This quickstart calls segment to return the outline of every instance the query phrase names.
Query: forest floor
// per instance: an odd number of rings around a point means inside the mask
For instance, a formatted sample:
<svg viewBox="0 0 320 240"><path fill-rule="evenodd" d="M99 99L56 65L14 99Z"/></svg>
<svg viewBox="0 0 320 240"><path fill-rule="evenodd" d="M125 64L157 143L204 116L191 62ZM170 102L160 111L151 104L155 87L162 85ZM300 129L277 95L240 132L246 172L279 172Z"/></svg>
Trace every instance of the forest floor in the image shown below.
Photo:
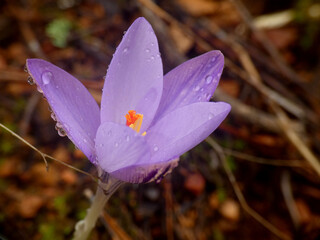
<svg viewBox="0 0 320 240"><path fill-rule="evenodd" d="M152 24L158 38L165 73L186 60L211 50L218 49L225 55L225 68L218 88L211 101L225 101L232 105L231 113L218 129L205 141L181 157L178 167L159 184L153 183L136 185L128 184L119 189L108 203L90 239L146 239L229 240L236 239L320 239L320 45L320 5L314 0L279 1L227 0L157 0L111 1L95 0L21 1L0 1L0 122L44 153L95 176L97 175L95 168L67 137L63 138L57 134L47 103L37 91L36 87L27 83L28 74L24 72L26 58L43 58L64 69L81 80L100 104L103 79L114 52L121 40L124 32L137 17L143 16ZM88 198L95 192L97 185L90 177L49 158L49 172L40 154L0 127L0 239L38 239L49 240L70 239L76 222L84 217L90 202Z"/></svg>

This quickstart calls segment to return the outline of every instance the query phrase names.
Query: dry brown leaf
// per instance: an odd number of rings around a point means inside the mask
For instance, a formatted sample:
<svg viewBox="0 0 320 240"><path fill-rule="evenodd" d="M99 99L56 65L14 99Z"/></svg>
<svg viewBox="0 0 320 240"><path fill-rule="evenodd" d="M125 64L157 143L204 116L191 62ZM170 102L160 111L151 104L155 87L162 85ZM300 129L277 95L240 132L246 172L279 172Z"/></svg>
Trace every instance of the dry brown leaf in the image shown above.
<svg viewBox="0 0 320 240"><path fill-rule="evenodd" d="M296 202L295 201L300 217L301 224L302 223L309 223L312 219L312 214L309 207L306 203L306 202L301 199L297 199Z"/></svg>
<svg viewBox="0 0 320 240"><path fill-rule="evenodd" d="M70 156L69 152L66 148L65 146L61 145L57 148L56 148L52 155L52 157L53 157L61 161L68 163L70 163Z"/></svg>
<svg viewBox="0 0 320 240"><path fill-rule="evenodd" d="M187 175L187 177L184 184L184 187L195 195L199 195L203 193L205 186L205 180L203 176L199 173L195 173Z"/></svg>
<svg viewBox="0 0 320 240"><path fill-rule="evenodd" d="M215 192L209 195L209 204L210 208L214 210L218 208L219 206L219 201L218 194Z"/></svg>
<svg viewBox="0 0 320 240"><path fill-rule="evenodd" d="M217 9L218 5L217 3L209 0L196 0L198 1L192 0L178 0L178 4L186 11L190 14L194 16L201 16L210 14L214 13Z"/></svg>
<svg viewBox="0 0 320 240"><path fill-rule="evenodd" d="M44 204L44 200L42 197L34 195L26 195L28 196L24 196L22 200L19 203L19 205L18 210L20 215L25 218L31 218L35 216L39 210Z"/></svg>
<svg viewBox="0 0 320 240"><path fill-rule="evenodd" d="M77 180L77 176L74 171L75 170L68 169L66 169L62 171L61 175L61 179L67 184L71 185L75 184Z"/></svg>
<svg viewBox="0 0 320 240"><path fill-rule="evenodd" d="M222 79L224 80L220 80L219 84L219 88L220 88L227 94L236 98L239 96L240 88L239 83L238 83L235 81L227 79Z"/></svg>
<svg viewBox="0 0 320 240"><path fill-rule="evenodd" d="M4 178L8 177L17 173L18 171L19 162L18 159L14 158L6 158L2 164L1 163L0 170L0 177Z"/></svg>
<svg viewBox="0 0 320 240"><path fill-rule="evenodd" d="M238 221L240 214L240 208L238 202L237 202L232 199L226 199L221 205L219 210L222 216L230 220L234 221Z"/></svg>
<svg viewBox="0 0 320 240"><path fill-rule="evenodd" d="M286 27L288 28L273 29L265 30L266 35L276 48L280 49L284 49L290 46L295 42L298 37L297 29L296 28L292 28Z"/></svg>
<svg viewBox="0 0 320 240"><path fill-rule="evenodd" d="M169 29L170 33L171 36L174 41L178 51L183 54L184 54L192 47L193 43L193 39L192 39L183 32L180 27L175 24L172 24Z"/></svg>

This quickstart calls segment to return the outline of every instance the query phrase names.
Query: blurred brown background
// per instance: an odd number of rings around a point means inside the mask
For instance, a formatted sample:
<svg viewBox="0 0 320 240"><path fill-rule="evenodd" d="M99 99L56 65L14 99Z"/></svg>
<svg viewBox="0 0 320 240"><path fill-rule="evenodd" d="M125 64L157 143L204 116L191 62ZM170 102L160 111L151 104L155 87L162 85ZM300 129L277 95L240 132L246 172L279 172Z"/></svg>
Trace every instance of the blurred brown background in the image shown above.
<svg viewBox="0 0 320 240"><path fill-rule="evenodd" d="M127 185L119 190L108 203L103 217L92 234L90 239L197 239L201 240L254 239L320 239L320 191L319 187L320 167L319 161L320 151L320 59L320 3L314 0L253 1L225 0L136 0L132 1L90 0L25 0L9 1L0 1L0 123L4 124L43 152L69 164L95 175L94 168L80 151L66 138L59 137L54 127L47 104L34 86L27 83L27 74L23 70L26 58L40 58L48 60L71 73L84 83L99 103L105 73L114 51L121 40L123 33L137 17L143 16L152 24L158 38L165 72L188 59L214 49L220 49L226 57L225 69L213 101L222 100L232 104L232 112L220 127L208 140L182 156L179 166L159 184ZM88 192L95 191L96 185L89 177L54 161L49 161L49 172L47 172L41 156L1 128L0 133L0 239L71 239L74 223L83 217L89 205Z"/></svg>

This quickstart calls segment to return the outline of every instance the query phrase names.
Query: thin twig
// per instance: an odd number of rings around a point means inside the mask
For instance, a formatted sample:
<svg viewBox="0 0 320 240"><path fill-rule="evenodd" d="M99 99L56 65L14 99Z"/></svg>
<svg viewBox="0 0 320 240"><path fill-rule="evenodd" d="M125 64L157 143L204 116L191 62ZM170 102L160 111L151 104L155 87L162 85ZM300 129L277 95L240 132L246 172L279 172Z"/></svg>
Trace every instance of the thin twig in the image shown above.
<svg viewBox="0 0 320 240"><path fill-rule="evenodd" d="M76 171L80 173L84 174L90 177L93 181L98 182L98 179L92 175L86 172L75 167L64 162L53 157L42 152L35 147L30 143L14 132L8 128L4 125L0 123L0 127L4 129L14 136L15 137L24 143L32 149L41 155L42 159L44 160L47 171L49 170L49 165L47 161L47 159L50 159L55 161Z"/></svg>
<svg viewBox="0 0 320 240"><path fill-rule="evenodd" d="M280 54L274 46L268 39L262 31L255 27L253 19L251 15L247 9L241 1L242 0L229 0L236 8L242 17L244 21L249 27L257 38L268 52L275 62L277 62L279 68L282 72L288 79L293 81L299 85L299 86L303 86L303 81L286 63Z"/></svg>
<svg viewBox="0 0 320 240"><path fill-rule="evenodd" d="M290 160L272 159L268 159L254 156L230 149L226 148L222 148L225 153L240 159L256 163L261 164L276 166L291 167L305 167L305 165L303 161L301 160Z"/></svg>
<svg viewBox="0 0 320 240"><path fill-rule="evenodd" d="M320 165L319 161L309 148L306 145L298 135L294 129L290 128L290 123L291 121L282 109L275 104L271 102L270 105L272 107L278 118L279 123L282 127L284 133L288 139L297 149L300 153L307 161L313 168L320 177Z"/></svg>
<svg viewBox="0 0 320 240"><path fill-rule="evenodd" d="M282 132L282 128L278 123L276 117L271 114L265 112L254 107L248 105L233 97L228 95L218 88L215 90L214 97L215 100L227 102L232 106L231 113L242 118L248 122L254 124L252 125L258 126L264 129L269 131L278 133ZM304 125L297 121L292 121L292 126L299 132L304 132Z"/></svg>
<svg viewBox="0 0 320 240"><path fill-rule="evenodd" d="M229 59L225 56L225 64L230 70L236 74L242 79L246 81L262 94L267 98L265 99L270 99L276 102L285 109L299 118L305 118L305 111L299 106L295 103L281 95L276 92L258 81L248 74L248 73L237 66ZM189 26L180 22L173 17L156 4L149 0L138 0L143 6L147 8L153 12L165 21L171 23L169 24L174 24L182 29L184 33L194 39L194 41L206 51L212 50L212 46L207 41L195 34Z"/></svg>
<svg viewBox="0 0 320 240"><path fill-rule="evenodd" d="M297 228L300 226L301 220L299 212L296 204L294 198L290 181L290 175L288 171L286 171L282 174L281 181L281 188L284 199L287 206L288 210L293 222L295 227Z"/></svg>
<svg viewBox="0 0 320 240"><path fill-rule="evenodd" d="M231 183L235 193L243 209L257 221L275 235L281 239L288 240L292 239L291 238L291 237L281 231L250 207L246 201L237 183L236 179L234 175L230 169L226 161L226 157L225 156L222 148L210 137L209 136L206 140L206 141L209 145L217 151L222 162L222 164L230 182Z"/></svg>

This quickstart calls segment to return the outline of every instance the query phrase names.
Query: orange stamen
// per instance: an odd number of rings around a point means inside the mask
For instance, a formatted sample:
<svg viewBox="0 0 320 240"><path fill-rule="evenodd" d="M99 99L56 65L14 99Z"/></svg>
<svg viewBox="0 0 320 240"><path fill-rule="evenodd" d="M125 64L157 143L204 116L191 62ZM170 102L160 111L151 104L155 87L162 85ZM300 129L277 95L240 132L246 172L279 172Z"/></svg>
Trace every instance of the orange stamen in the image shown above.
<svg viewBox="0 0 320 240"><path fill-rule="evenodd" d="M130 110L129 109L128 114L125 115L127 122L126 120L126 125L130 127L134 130L139 133L142 123L143 118L143 114L136 114L136 111L134 110Z"/></svg>
<svg viewBox="0 0 320 240"><path fill-rule="evenodd" d="M130 125L135 123L139 116L138 115L140 114L136 114L136 111L134 110L130 110L129 109L128 114L125 115L127 122L126 120L126 125L129 126L130 126Z"/></svg>

